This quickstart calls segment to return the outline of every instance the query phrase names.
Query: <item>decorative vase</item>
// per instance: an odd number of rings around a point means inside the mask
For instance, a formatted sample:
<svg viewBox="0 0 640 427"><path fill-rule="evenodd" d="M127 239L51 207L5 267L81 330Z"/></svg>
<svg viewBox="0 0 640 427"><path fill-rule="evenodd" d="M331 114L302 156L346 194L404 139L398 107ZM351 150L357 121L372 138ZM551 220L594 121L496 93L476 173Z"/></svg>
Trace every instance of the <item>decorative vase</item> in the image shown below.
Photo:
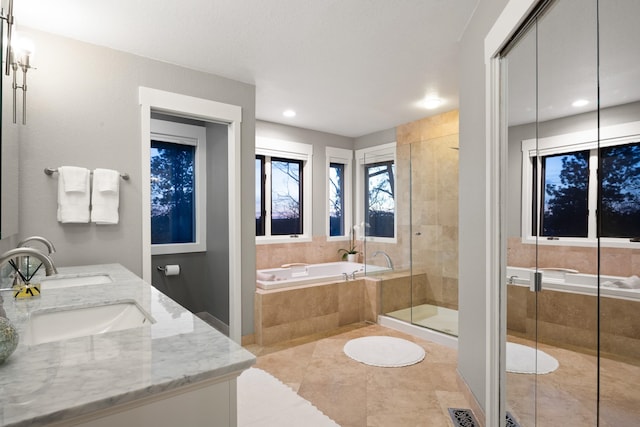
<svg viewBox="0 0 640 427"><path fill-rule="evenodd" d="M3 364L8 357L13 353L17 346L19 341L19 337L17 331L10 321L6 318L0 317L0 364Z"/></svg>
<svg viewBox="0 0 640 427"><path fill-rule="evenodd" d="M357 254L347 254L347 261L350 262L356 262L356 260Z"/></svg>

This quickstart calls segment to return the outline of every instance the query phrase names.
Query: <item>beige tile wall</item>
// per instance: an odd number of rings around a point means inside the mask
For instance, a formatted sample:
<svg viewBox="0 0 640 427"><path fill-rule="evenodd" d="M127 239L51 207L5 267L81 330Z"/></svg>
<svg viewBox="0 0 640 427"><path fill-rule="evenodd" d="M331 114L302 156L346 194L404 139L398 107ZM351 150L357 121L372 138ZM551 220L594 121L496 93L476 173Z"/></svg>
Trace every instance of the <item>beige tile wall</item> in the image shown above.
<svg viewBox="0 0 640 427"><path fill-rule="evenodd" d="M640 302L606 297L601 297L599 308L597 296L593 296L549 290L544 290L537 294L530 292L528 287L511 285L507 289L507 328L509 333L534 340L544 343L570 349L576 349L586 353L595 354L598 344L598 316L600 332L600 350L605 356L623 360L640 365Z"/></svg>

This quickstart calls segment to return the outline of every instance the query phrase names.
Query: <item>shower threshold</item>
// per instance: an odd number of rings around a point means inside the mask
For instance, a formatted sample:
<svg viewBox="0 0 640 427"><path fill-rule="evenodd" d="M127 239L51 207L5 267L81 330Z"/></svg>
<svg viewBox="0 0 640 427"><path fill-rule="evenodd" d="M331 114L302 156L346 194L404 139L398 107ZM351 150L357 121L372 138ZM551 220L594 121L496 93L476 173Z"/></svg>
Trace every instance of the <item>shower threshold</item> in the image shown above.
<svg viewBox="0 0 640 427"><path fill-rule="evenodd" d="M426 304L425 304L413 308L413 322L411 322L411 308L404 309L391 312L378 316L378 323L383 326L398 330L415 336L453 348L457 348L458 341L457 337L458 329L458 311Z"/></svg>

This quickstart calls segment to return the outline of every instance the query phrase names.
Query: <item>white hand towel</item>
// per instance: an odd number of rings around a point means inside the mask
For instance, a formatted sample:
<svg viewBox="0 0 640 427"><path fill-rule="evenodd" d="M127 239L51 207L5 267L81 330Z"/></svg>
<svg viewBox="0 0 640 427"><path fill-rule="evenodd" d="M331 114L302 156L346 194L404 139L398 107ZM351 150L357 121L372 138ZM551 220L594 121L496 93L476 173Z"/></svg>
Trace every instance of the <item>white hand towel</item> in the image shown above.
<svg viewBox="0 0 640 427"><path fill-rule="evenodd" d="M92 207L91 210L91 221L97 224L118 224L119 220L119 215L118 211L119 205L119 185L120 175L118 171L107 169L95 169L93 173Z"/></svg>
<svg viewBox="0 0 640 427"><path fill-rule="evenodd" d="M58 201L57 220L62 223L88 223L90 216L89 206L90 204L90 178L89 169L70 166L63 166L58 168L59 175L58 188Z"/></svg>

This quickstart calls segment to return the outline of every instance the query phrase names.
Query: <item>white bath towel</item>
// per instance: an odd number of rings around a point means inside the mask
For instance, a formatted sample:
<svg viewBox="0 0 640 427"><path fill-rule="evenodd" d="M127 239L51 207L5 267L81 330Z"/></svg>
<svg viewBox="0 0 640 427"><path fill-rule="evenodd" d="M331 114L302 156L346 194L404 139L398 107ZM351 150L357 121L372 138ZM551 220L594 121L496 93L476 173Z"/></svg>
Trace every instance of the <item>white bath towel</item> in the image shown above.
<svg viewBox="0 0 640 427"><path fill-rule="evenodd" d="M618 280L603 282L602 286L618 288L627 289L640 289L640 278L635 275L630 276L630 277Z"/></svg>
<svg viewBox="0 0 640 427"><path fill-rule="evenodd" d="M59 175L58 188L58 201L57 220L62 223L88 223L90 218L90 178L89 169L70 166L63 166L58 168Z"/></svg>
<svg viewBox="0 0 640 427"><path fill-rule="evenodd" d="M95 169L93 173L93 182L91 216L91 221L97 224L117 224L119 221L119 185L120 175L118 171L107 169Z"/></svg>

